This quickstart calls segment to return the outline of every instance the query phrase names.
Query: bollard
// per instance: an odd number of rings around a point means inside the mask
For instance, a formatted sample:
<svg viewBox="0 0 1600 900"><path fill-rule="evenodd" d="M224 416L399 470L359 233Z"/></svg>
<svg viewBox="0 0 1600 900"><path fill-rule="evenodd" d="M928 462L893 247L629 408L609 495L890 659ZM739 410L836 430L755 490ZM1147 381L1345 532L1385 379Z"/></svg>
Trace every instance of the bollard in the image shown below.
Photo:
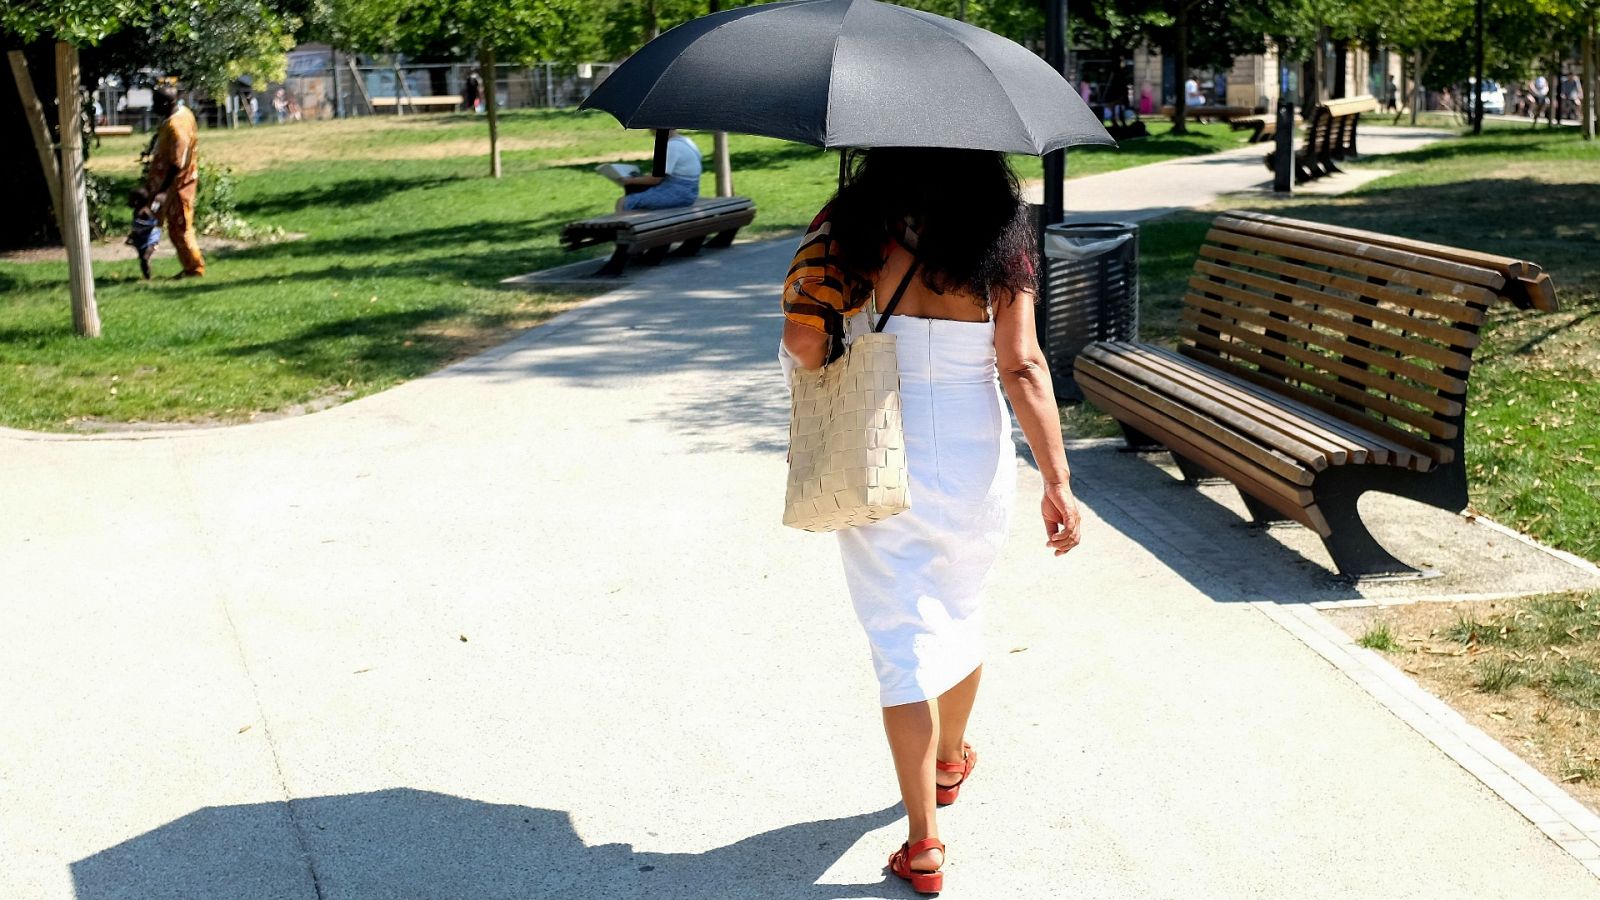
<svg viewBox="0 0 1600 900"><path fill-rule="evenodd" d="M1283 101L1278 104L1276 119L1275 146L1274 191L1280 193L1292 193L1295 175L1294 154L1293 150L1295 123L1293 103Z"/></svg>

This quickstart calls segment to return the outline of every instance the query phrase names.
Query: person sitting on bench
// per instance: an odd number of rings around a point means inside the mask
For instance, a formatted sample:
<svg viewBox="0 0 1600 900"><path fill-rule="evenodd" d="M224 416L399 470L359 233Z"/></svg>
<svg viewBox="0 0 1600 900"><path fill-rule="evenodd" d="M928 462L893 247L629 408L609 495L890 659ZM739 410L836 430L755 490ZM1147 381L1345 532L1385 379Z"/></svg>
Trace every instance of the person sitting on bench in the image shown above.
<svg viewBox="0 0 1600 900"><path fill-rule="evenodd" d="M669 134L666 157L665 176L643 175L628 177L622 180L623 186L648 186L646 190L628 194L619 199L615 208L617 212L629 210L664 209L691 206L698 199L702 164L701 152L694 142L674 129Z"/></svg>

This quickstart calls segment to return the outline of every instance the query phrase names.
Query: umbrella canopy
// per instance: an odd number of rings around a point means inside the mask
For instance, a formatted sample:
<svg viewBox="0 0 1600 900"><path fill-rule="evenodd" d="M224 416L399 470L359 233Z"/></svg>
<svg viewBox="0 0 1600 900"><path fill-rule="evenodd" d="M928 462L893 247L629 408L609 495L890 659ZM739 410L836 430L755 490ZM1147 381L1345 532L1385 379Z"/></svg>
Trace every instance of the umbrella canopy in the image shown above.
<svg viewBox="0 0 1600 900"><path fill-rule="evenodd" d="M1041 155L1074 144L1114 144L1101 123L1061 75L1028 49L984 29L932 14L870 0L792 0L718 12L686 23L656 38L627 59L584 101L581 108L606 110L628 128L683 128L765 135L829 148L893 146L967 148Z"/></svg>

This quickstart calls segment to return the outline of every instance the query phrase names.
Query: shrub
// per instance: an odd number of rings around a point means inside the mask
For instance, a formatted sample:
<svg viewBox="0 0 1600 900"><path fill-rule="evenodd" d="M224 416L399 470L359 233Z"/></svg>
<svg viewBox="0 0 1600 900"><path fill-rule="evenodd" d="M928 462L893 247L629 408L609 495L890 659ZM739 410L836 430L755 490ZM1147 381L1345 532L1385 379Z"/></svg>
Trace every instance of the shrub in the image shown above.
<svg viewBox="0 0 1600 900"><path fill-rule="evenodd" d="M242 240L266 240L281 235L281 228L256 228L241 217L238 211L237 182L230 167L201 160L199 164L195 219L195 226L198 233Z"/></svg>

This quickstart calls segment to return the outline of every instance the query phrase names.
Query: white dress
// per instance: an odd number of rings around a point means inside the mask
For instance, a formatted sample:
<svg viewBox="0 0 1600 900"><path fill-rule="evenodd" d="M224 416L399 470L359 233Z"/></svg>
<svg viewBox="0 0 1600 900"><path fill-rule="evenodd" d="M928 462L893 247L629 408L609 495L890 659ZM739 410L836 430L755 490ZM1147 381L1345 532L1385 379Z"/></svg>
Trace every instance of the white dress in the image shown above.
<svg viewBox="0 0 1600 900"><path fill-rule="evenodd" d="M996 364L993 322L966 322L895 315L884 329L896 336L910 491L910 509L879 523L837 531L847 584L858 616L868 636L883 707L933 699L965 678L983 661L982 592L1007 532L1017 484L1011 418L1002 398Z"/></svg>

